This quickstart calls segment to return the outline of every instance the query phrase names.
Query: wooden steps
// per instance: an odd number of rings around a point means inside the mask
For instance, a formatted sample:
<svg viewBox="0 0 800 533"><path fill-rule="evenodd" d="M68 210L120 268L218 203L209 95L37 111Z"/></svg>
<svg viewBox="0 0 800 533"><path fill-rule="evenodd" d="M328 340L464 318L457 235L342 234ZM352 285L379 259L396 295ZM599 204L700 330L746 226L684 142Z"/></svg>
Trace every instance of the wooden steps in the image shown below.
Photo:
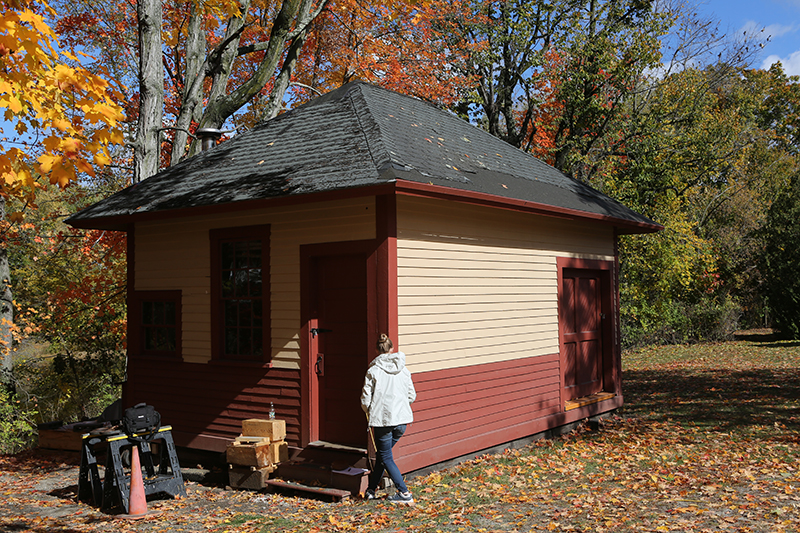
<svg viewBox="0 0 800 533"><path fill-rule="evenodd" d="M601 402L615 397L615 393L605 392L600 392L592 395L574 399L565 402L565 410L567 411L588 405Z"/></svg>
<svg viewBox="0 0 800 533"><path fill-rule="evenodd" d="M313 442L304 448L296 450L289 460L278 464L274 477L266 484L273 488L289 489L287 487L271 481L278 481L291 484L291 490L302 491L318 495L324 494L335 498L336 491L345 491L348 496L358 496L366 490L368 473L367 466L367 449L355 448L324 442ZM327 493L320 492L320 489L330 489L334 492ZM303 488L309 486L309 491Z"/></svg>

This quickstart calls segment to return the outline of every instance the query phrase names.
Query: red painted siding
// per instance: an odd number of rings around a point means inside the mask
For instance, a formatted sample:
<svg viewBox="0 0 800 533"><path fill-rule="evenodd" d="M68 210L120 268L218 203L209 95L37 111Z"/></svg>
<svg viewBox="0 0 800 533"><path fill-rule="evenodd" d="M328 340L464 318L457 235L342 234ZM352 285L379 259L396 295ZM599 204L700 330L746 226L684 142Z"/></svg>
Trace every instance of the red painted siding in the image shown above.
<svg viewBox="0 0 800 533"><path fill-rule="evenodd" d="M530 435L527 426L533 421L560 411L558 384L558 354L554 355L414 374L413 378L418 397L413 406L415 421L407 435L398 445L398 463L403 470L412 470Z"/></svg>
<svg viewBox="0 0 800 533"><path fill-rule="evenodd" d="M241 421L248 418L267 418L271 401L274 404L278 417L287 421L287 441L294 446L300 443L300 370L288 370L255 365L215 364L195 364L155 357L132 357L129 363L126 391L126 406L145 401L161 413L163 424L172 426L177 445L219 451L224 450L226 443L241 433Z"/></svg>
<svg viewBox="0 0 800 533"><path fill-rule="evenodd" d="M552 354L519 360L414 374L413 378L418 397L413 405L415 421L397 447L395 458L402 471L408 472L530 436L619 406L616 400L594 405L589 409L576 409L566 413L560 399L559 354Z"/></svg>

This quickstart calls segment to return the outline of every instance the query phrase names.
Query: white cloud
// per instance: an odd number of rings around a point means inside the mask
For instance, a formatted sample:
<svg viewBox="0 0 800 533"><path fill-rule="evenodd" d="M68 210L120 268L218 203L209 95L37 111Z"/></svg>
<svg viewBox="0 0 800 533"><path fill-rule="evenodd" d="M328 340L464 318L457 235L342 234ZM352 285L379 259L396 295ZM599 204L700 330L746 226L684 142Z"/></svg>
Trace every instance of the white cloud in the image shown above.
<svg viewBox="0 0 800 533"><path fill-rule="evenodd" d="M748 20L739 30L739 35L744 35L748 37L755 38L760 41L777 38L793 32L797 31L797 25L772 24L767 26L764 26L752 20Z"/></svg>
<svg viewBox="0 0 800 533"><path fill-rule="evenodd" d="M795 51L786 58L782 58L777 55L771 55L764 59L761 66L762 69L767 70L775 63L779 62L782 64L784 72L788 75L800 75L800 51Z"/></svg>
<svg viewBox="0 0 800 533"><path fill-rule="evenodd" d="M764 27L763 35L767 38L767 37L772 38L780 37L789 33L795 32L798 28L794 25L789 26L780 24L771 24L771 25ZM760 31L761 27L756 29Z"/></svg>

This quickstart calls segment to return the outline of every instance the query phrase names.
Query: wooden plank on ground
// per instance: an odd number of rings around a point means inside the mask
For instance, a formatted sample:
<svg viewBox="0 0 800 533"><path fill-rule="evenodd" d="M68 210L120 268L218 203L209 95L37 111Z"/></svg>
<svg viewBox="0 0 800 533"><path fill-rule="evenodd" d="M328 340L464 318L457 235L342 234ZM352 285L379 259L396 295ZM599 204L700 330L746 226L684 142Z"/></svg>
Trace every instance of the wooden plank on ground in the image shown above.
<svg viewBox="0 0 800 533"><path fill-rule="evenodd" d="M589 396L574 399L566 402L565 407L566 411L607 400L615 397L615 393L605 392L600 392Z"/></svg>
<svg viewBox="0 0 800 533"><path fill-rule="evenodd" d="M277 489L296 491L312 494L319 496L326 496L331 497L337 501L340 501L350 496L350 491L324 487L315 487L292 482L273 480L265 480L265 486Z"/></svg>

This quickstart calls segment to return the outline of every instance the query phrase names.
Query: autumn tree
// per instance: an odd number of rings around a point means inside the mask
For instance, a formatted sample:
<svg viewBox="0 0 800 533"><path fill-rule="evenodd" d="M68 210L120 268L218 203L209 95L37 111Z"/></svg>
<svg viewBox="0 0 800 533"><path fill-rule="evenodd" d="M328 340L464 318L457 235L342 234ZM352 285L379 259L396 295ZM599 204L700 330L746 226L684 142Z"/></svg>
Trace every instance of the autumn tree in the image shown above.
<svg viewBox="0 0 800 533"><path fill-rule="evenodd" d="M102 57L109 50L121 56L124 67L114 73L128 86L132 123L134 182L153 174L164 165L172 165L198 151L195 132L201 128L222 129L229 133L275 116L287 106L307 100L357 78L436 100L451 101L463 73L447 69L452 54L431 22L430 0L402 0L387 4L373 1L337 0L317 0L182 2L140 1L134 13L129 4L104 0L97 2L60 2L62 15L58 30ZM130 49L137 50L140 62L130 61ZM136 44L132 46L130 28L136 28Z"/></svg>
<svg viewBox="0 0 800 533"><path fill-rule="evenodd" d="M469 98L464 101L472 115L491 133L517 147L530 148L535 131L533 116L542 99L541 88L538 84L537 74L545 63L547 53L568 25L572 13L583 3L579 0L565 0L543 1L517 0L510 2L499 2L484 0L463 0L460 12L443 15L438 24L451 30L450 46L464 52L466 59L452 66L461 69L475 80L475 86Z"/></svg>
<svg viewBox="0 0 800 533"><path fill-rule="evenodd" d="M15 360L14 379L17 398L28 412L37 412L41 421L72 420L95 416L119 395L119 387L115 385L123 380L126 324L126 235L121 232L96 230L79 232L63 223L66 216L118 189L118 184L99 179L73 185L65 191L46 190L40 193L36 210L25 209L25 221L9 229L7 241L14 252L10 259L12 275L26 282L17 287L15 296L20 305L16 324L36 341L46 347L49 358L19 357Z"/></svg>
<svg viewBox="0 0 800 533"><path fill-rule="evenodd" d="M659 65L660 38L668 28L669 17L653 9L650 1L569 0L496 2L475 0L468 3L473 17L451 22L453 29L452 46L461 46L469 58L460 66L477 82L466 105L471 116L491 133L522 149L533 152L570 175L581 170L577 165L602 147L604 139L621 131L619 120L628 97L636 91L643 73Z"/></svg>
<svg viewBox="0 0 800 533"><path fill-rule="evenodd" d="M759 234L771 202L787 177L797 172L798 158L782 145L790 140L784 120L771 120L776 108L784 108L790 117L797 103L779 66L768 72L743 69L724 64L698 69L685 69L662 79L650 98L648 114L640 117L646 128L628 143L624 158L620 158L603 175L603 188L608 193L663 224L666 230L654 236L621 239L623 317L629 331L650 332L649 339L664 338L664 329L675 333L677 340L725 337L743 320L745 325L763 324L763 298L759 289L764 277L757 264L764 244Z"/></svg>
<svg viewBox="0 0 800 533"><path fill-rule="evenodd" d="M800 338L800 282L797 275L797 266L800 262L800 177L795 174L770 207L765 228L765 247L762 260L762 268L764 272L764 287L773 323L783 337L794 339Z"/></svg>
<svg viewBox="0 0 800 533"><path fill-rule="evenodd" d="M50 185L64 188L78 180L81 175L91 175L111 162L110 146L123 140L118 126L122 116L121 109L115 102L120 100L120 94L112 88L100 72L90 72L80 66L79 56L63 47L47 21L54 13L46 3L35 1L4 0L1 4L3 11L3 23L0 35L0 108L4 109L5 127L13 131L4 131L0 155L0 212L3 216L2 235L6 236L10 224L19 223L23 217L18 209L8 212L8 200L15 200L18 206L36 206L37 192ZM13 325L13 309L6 243L0 246L0 274L1 287L0 319L2 323L3 375L11 371L11 332Z"/></svg>
<svg viewBox="0 0 800 533"><path fill-rule="evenodd" d="M451 27L445 22L469 16L460 2L437 3L431 0L370 4L354 0L335 0L314 21L305 51L298 62L295 75L297 92L337 87L357 78L402 93L418 97L444 107L457 100L474 82L457 67L466 59L461 48L450 47Z"/></svg>

